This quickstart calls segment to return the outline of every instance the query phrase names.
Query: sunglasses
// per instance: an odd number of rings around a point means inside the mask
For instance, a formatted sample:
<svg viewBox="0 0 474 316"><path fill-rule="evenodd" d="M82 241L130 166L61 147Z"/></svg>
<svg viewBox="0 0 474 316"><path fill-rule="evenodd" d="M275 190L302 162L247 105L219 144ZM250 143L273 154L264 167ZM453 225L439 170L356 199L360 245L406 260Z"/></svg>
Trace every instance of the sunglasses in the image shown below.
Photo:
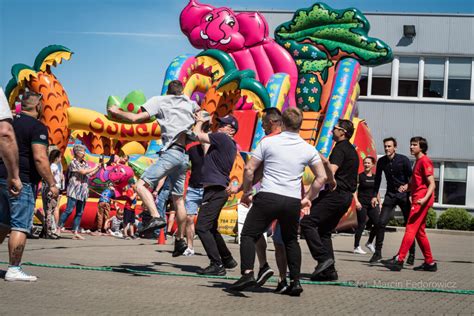
<svg viewBox="0 0 474 316"><path fill-rule="evenodd" d="M344 133L348 133L347 132L344 128L337 127L339 126L334 126L333 128L333 132L335 130L340 130L344 132Z"/></svg>
<svg viewBox="0 0 474 316"><path fill-rule="evenodd" d="M31 97L38 97L40 101L43 97L43 94L30 91L26 92L25 92L23 96L23 99L27 99Z"/></svg>

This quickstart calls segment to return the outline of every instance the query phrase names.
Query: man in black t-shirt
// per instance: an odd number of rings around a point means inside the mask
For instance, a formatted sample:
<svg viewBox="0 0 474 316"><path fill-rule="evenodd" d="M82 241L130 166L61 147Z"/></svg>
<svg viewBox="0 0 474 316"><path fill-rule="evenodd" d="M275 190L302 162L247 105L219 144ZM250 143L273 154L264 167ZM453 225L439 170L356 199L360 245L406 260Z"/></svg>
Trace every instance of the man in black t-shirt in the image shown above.
<svg viewBox="0 0 474 316"><path fill-rule="evenodd" d="M328 176L329 189L320 192L319 196L311 203L311 210L309 215L304 217L301 221L301 232L304 235L313 258L319 262L311 276L311 280L316 281L331 281L339 279L334 265L335 261L333 248L331 238L331 234L344 214L345 214L352 202L354 192L356 192L359 161L357 153L353 146L349 141L354 131L352 121L340 119L333 129L333 138L336 143L328 160L323 158L323 162Z"/></svg>
<svg viewBox="0 0 474 316"><path fill-rule="evenodd" d="M196 231L210 260L210 266L199 270L196 273L208 275L226 275L226 268L231 269L236 267L237 263L233 258L222 237L218 231L218 218L222 208L225 204L228 198L226 190L230 180L229 177L237 152L236 144L233 138L238 130L238 121L234 116L230 115L217 119L218 123L218 130L214 133L203 133L202 126L205 120L204 119L201 112L196 113L196 124L194 131L199 141L204 144L211 144L204 158L204 163L202 169L202 183L204 187L204 193L196 227Z"/></svg>
<svg viewBox="0 0 474 316"><path fill-rule="evenodd" d="M14 197L9 194L6 182L8 172L2 160L0 164L0 225L10 229L0 231L0 244L11 229L9 241L9 266L4 279L8 281L36 281L37 277L26 274L21 268L20 264L27 236L31 229L36 195L36 187L41 178L49 185L51 197L56 198L59 192L50 168L47 152L48 144L48 132L46 126L38 120L42 111L42 95L27 91L23 96L22 103L22 112L14 118L13 125L18 145L20 178L23 185L23 189L18 197Z"/></svg>

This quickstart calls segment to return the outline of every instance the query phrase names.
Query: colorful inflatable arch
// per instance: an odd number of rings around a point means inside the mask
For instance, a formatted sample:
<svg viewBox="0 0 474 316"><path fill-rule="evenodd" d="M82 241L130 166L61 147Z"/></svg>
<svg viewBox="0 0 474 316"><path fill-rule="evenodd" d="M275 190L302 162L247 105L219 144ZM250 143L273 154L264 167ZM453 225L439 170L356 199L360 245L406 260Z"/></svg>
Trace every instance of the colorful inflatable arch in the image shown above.
<svg viewBox="0 0 474 316"><path fill-rule="evenodd" d="M351 119L355 126L355 133L351 140L362 160L366 155L375 155L374 143L366 122L358 117L357 102L359 91L358 83L361 65L380 65L393 59L390 47L379 39L369 37L370 24L361 12L355 9L336 10L322 3L317 3L308 8L297 10L290 21L283 23L275 29L272 37L264 16L257 12L236 13L227 7L218 8L191 0L180 13L180 28L192 45L202 51L196 55L180 55L171 62L166 72L162 93L166 92L169 81L177 79L185 84L185 93L200 104L201 108L212 114L214 119L232 113L239 119L240 129L236 136L243 157L256 146L263 136L261 121L262 112L265 108L274 107L281 109L297 106L304 111L304 120L300 135L309 143L313 145L325 156L329 156L333 146L332 129L339 118ZM153 120L144 124L128 124L117 121L112 117L88 110L69 107L66 94L55 77L51 73L51 65L57 65L64 59L69 59L72 53L69 49L58 45L46 47L40 54L33 68L23 65L15 65L12 69L13 77L6 89L12 107L17 97L25 87L44 93L54 99L50 107L54 114L42 118L48 122L55 122L52 142L65 151L70 129L76 138L87 144L91 156L101 154L109 155L125 150L133 157L130 164L137 175L157 158L155 146L160 137L160 128ZM138 112L147 98L138 91L133 91L123 99L115 96L110 96L106 106L117 105L124 111ZM238 156L231 176L235 185L241 183L244 161ZM340 223L338 230L356 225L352 207ZM229 214L235 214L239 196L230 198L228 205ZM48 76L55 85L35 84L43 76ZM309 184L313 178L307 172L304 177L305 184Z"/></svg>

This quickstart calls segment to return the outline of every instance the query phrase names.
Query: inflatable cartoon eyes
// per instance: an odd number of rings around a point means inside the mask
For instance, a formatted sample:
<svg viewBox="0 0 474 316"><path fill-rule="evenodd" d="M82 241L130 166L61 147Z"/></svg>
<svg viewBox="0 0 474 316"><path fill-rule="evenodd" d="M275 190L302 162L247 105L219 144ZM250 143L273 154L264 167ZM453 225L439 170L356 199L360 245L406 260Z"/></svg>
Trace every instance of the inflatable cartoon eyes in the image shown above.
<svg viewBox="0 0 474 316"><path fill-rule="evenodd" d="M235 25L235 21L231 20L225 23L231 27L233 27Z"/></svg>
<svg viewBox="0 0 474 316"><path fill-rule="evenodd" d="M209 14L209 15L205 17L205 21L209 22L213 20L213 18L212 14Z"/></svg>

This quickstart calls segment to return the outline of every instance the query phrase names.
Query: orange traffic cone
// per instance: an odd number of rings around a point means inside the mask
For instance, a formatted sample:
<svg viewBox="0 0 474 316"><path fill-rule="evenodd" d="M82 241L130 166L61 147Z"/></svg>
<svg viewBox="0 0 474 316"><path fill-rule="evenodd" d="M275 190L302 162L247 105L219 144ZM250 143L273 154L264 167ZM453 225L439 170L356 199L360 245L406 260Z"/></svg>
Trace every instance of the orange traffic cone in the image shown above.
<svg viewBox="0 0 474 316"><path fill-rule="evenodd" d="M160 229L160 233L157 241L157 244L162 245L166 244L166 241L164 229Z"/></svg>

